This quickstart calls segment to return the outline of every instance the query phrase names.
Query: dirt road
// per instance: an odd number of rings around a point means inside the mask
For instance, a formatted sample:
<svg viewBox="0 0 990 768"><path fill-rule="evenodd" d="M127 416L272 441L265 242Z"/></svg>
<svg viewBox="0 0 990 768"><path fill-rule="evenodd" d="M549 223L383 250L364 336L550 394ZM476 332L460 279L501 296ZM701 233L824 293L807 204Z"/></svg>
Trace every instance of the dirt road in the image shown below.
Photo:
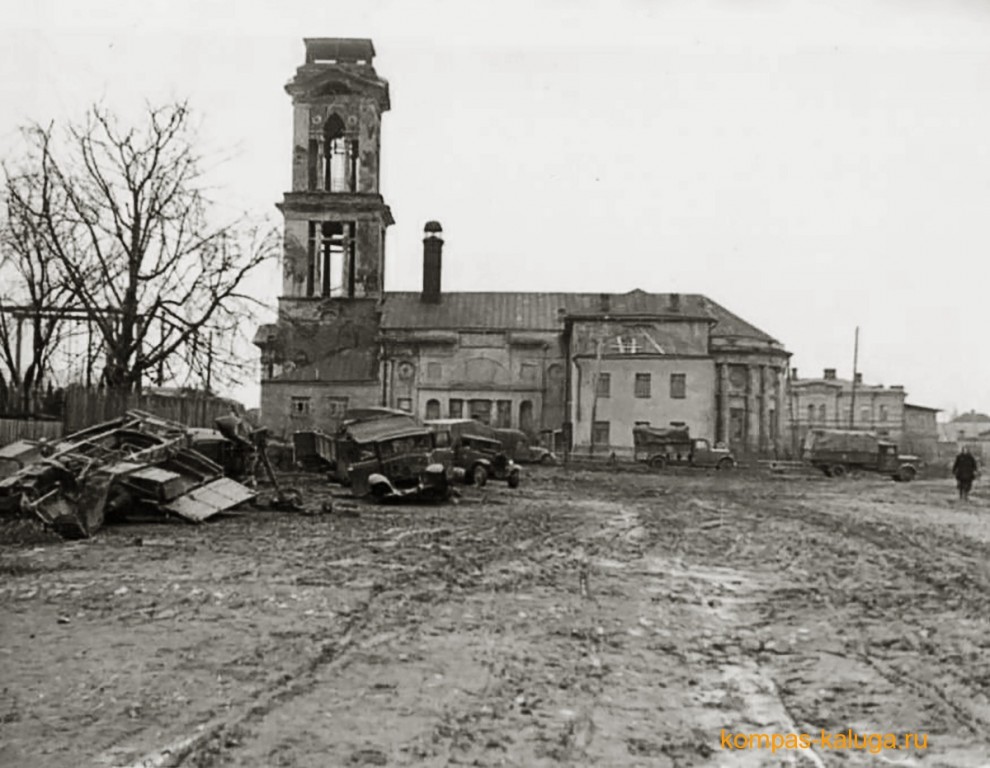
<svg viewBox="0 0 990 768"><path fill-rule="evenodd" d="M200 526L149 524L109 527L93 540L71 544L43 538L0 545L0 766L442 766L989 765L990 756L990 503L982 496L957 505L949 480L901 484L875 478L835 480L718 473L658 475L540 469L515 492L500 486L466 491L459 504L441 507L356 507L358 515L253 513ZM805 750L725 749L722 733L821 733L926 735L928 748L880 752L817 745ZM310 488L309 507L318 510L322 498Z"/></svg>

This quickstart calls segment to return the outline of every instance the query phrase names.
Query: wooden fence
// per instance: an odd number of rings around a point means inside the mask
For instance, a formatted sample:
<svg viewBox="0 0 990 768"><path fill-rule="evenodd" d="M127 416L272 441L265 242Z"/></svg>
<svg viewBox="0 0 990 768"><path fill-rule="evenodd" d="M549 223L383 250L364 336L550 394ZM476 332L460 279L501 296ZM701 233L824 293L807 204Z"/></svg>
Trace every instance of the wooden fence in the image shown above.
<svg viewBox="0 0 990 768"><path fill-rule="evenodd" d="M43 438L53 440L63 436L63 425L61 421L53 421L33 419L12 419L0 418L0 447L22 439L38 439Z"/></svg>
<svg viewBox="0 0 990 768"><path fill-rule="evenodd" d="M201 393L179 394L130 394L124 395L79 387L70 387L65 391L64 422L65 433L70 433L86 427L119 417L129 410L140 410L193 427L213 427L215 418L231 413L232 401Z"/></svg>

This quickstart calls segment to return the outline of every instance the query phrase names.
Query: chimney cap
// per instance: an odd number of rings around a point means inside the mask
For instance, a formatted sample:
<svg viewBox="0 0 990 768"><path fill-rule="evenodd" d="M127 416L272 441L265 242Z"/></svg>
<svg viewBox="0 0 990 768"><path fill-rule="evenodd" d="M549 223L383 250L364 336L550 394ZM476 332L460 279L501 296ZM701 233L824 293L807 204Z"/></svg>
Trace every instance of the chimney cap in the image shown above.
<svg viewBox="0 0 990 768"><path fill-rule="evenodd" d="M441 226L439 222L434 220L426 222L424 229L424 233L430 235L437 235L443 231Z"/></svg>

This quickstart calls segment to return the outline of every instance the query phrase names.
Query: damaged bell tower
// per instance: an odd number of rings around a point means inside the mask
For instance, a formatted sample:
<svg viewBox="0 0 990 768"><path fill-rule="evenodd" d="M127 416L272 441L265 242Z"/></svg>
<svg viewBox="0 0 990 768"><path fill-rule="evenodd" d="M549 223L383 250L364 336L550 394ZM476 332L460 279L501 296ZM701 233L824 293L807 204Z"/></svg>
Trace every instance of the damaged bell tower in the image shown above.
<svg viewBox="0 0 990 768"><path fill-rule="evenodd" d="M381 115L390 108L388 83L377 75L372 63L375 52L371 40L343 38L305 38L305 60L285 88L293 102L292 187L278 206L284 217L283 281L277 325L261 328L255 341L262 351L262 410L267 414L288 414L288 430L334 421L345 408L375 405L380 401L378 346L380 303L384 288L384 253L386 229L394 220L379 191Z"/></svg>

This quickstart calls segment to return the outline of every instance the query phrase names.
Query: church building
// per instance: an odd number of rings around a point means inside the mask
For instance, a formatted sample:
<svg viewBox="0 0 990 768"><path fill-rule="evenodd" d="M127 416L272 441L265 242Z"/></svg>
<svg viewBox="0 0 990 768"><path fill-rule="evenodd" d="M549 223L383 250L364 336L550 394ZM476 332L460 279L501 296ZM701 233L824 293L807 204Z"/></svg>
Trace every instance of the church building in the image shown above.
<svg viewBox="0 0 990 768"><path fill-rule="evenodd" d="M255 341L262 358L262 422L281 435L315 427L331 431L346 409L382 405L406 410L422 418L463 417L523 430L559 451L566 447L577 453L631 453L633 426L687 424L693 435L724 443L739 454L773 456L785 448L788 351L776 340L703 295L633 291L627 293L449 292L442 288L443 232L439 222L425 223L422 252L423 282L419 292L389 292L384 286L386 230L394 219L379 190L381 116L390 108L388 83L375 72L373 42L365 39L305 39L306 58L286 87L294 105L292 187L279 206L285 220L283 281L276 323L259 328Z"/></svg>

